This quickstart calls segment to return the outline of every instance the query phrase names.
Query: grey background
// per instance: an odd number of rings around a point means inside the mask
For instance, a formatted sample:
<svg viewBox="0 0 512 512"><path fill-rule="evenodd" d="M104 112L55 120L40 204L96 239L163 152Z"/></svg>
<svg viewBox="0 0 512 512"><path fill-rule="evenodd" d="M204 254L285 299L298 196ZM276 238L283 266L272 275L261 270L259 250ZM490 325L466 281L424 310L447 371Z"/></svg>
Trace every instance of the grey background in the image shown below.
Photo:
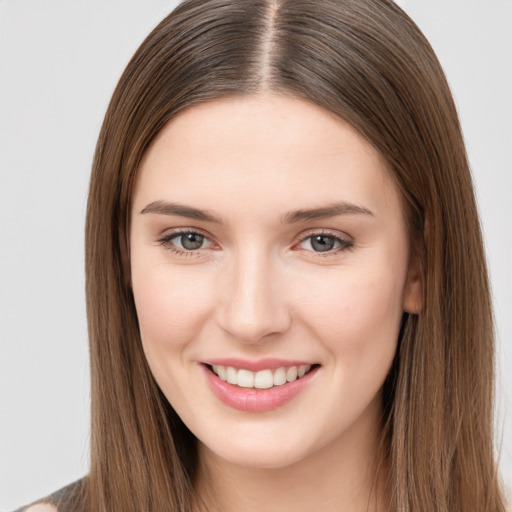
<svg viewBox="0 0 512 512"><path fill-rule="evenodd" d="M89 170L96 139L110 95L126 63L150 29L178 3L171 0L0 0L0 510L9 510L44 495L87 473L88 464L89 380L83 281L83 227ZM472 165L490 265L499 344L498 423L497 437L503 476L509 486L512 480L512 282L510 266L512 259L512 9L512 0L406 0L399 2L428 36L444 67L457 101Z"/></svg>

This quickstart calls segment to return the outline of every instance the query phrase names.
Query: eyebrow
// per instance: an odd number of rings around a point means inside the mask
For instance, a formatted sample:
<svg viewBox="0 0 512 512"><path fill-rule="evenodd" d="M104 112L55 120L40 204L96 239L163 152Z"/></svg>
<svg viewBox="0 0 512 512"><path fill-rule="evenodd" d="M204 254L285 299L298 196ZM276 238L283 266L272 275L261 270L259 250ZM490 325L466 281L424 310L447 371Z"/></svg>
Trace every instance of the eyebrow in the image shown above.
<svg viewBox="0 0 512 512"><path fill-rule="evenodd" d="M347 202L339 202L323 207L289 212L283 216L282 222L289 224L331 217L346 214L360 214L373 216L373 213L369 209Z"/></svg>
<svg viewBox="0 0 512 512"><path fill-rule="evenodd" d="M369 209L347 202L339 202L324 207L308 209L304 209L288 212L281 218L281 223L286 224L291 224L341 215L346 214L360 214L373 216L373 214ZM141 214L153 213L156 214L179 216L202 221L223 225L223 221L218 217L207 211L176 203L172 203L161 201L156 201L149 204L141 210Z"/></svg>
<svg viewBox="0 0 512 512"><path fill-rule="evenodd" d="M149 204L141 210L141 214L153 213L167 215L173 215L219 224L223 224L223 222L217 217L207 211L175 203L170 203L162 201L156 201Z"/></svg>

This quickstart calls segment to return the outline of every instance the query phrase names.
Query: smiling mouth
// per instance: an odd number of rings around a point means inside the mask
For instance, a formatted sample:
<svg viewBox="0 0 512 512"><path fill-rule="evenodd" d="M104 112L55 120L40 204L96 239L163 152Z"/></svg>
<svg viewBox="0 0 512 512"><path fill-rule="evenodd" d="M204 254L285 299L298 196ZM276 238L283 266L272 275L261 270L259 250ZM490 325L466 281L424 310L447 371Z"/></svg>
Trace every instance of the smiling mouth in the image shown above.
<svg viewBox="0 0 512 512"><path fill-rule="evenodd" d="M281 367L273 370L267 369L255 372L245 369L238 369L230 366L216 365L206 365L219 379L230 384L241 388L268 389L290 383L302 378L316 368L318 365L305 364L305 365L286 367Z"/></svg>

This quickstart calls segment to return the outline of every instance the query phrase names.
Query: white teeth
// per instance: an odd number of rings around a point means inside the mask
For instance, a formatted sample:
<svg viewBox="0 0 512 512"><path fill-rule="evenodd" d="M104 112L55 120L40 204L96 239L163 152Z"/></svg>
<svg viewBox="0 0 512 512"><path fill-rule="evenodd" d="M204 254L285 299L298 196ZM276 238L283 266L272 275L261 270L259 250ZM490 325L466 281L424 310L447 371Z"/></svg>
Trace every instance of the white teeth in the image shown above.
<svg viewBox="0 0 512 512"><path fill-rule="evenodd" d="M286 380L289 382L291 382L297 379L297 367L295 366L288 368L288 369L286 373Z"/></svg>
<svg viewBox="0 0 512 512"><path fill-rule="evenodd" d="M287 368L281 367L273 371L269 369L256 372L244 369L237 369L233 367L227 367L220 365L213 365L212 370L222 381L226 381L231 384L246 388L268 389L274 386L280 386L302 377L311 370L311 365L306 365L294 366Z"/></svg>
<svg viewBox="0 0 512 512"><path fill-rule="evenodd" d="M232 367L227 367L226 370L226 379L228 383L236 385L237 383L237 371Z"/></svg>
<svg viewBox="0 0 512 512"><path fill-rule="evenodd" d="M274 383L272 374L271 370L263 370L255 373L254 383L254 387L260 389L267 389L272 387Z"/></svg>
<svg viewBox="0 0 512 512"><path fill-rule="evenodd" d="M286 372L284 368L278 368L274 373L273 380L273 384L277 386L284 385L287 381L286 376Z"/></svg>
<svg viewBox="0 0 512 512"><path fill-rule="evenodd" d="M240 369L237 374L237 385L241 387L250 388L254 387L254 379L255 375L254 372L248 371L250 370Z"/></svg>
<svg viewBox="0 0 512 512"><path fill-rule="evenodd" d="M227 377L227 375L226 368L223 366L217 366L217 368L216 372L214 368L214 372L215 371L221 380L226 381Z"/></svg>
<svg viewBox="0 0 512 512"><path fill-rule="evenodd" d="M300 365L298 369L298 376L299 378L302 377L310 370L311 366L309 365Z"/></svg>

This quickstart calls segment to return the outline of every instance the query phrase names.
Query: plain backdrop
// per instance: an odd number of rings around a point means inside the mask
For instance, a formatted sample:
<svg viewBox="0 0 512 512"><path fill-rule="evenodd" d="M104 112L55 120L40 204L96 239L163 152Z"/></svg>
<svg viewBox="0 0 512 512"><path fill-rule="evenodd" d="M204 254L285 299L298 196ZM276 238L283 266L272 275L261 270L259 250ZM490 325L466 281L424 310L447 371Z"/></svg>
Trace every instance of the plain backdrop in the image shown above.
<svg viewBox="0 0 512 512"><path fill-rule="evenodd" d="M88 466L89 398L87 341L84 300L83 253L83 226L89 170L99 128L111 94L126 63L151 28L176 5L177 1L149 0L0 0L0 510L6 511L40 497L86 474ZM512 481L512 195L512 0L404 0L400 3L429 38L445 69L458 106L472 166L490 265L499 345L498 436L503 477L509 486Z"/></svg>

